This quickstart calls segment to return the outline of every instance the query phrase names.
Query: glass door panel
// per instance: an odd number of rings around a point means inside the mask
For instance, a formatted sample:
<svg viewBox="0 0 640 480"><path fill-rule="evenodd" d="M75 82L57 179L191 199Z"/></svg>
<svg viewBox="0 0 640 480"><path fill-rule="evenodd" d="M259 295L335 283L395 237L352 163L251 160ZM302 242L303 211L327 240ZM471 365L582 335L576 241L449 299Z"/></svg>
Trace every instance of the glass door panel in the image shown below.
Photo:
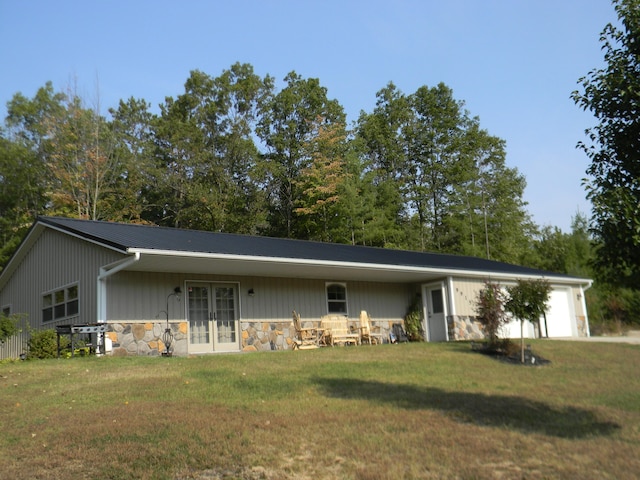
<svg viewBox="0 0 640 480"><path fill-rule="evenodd" d="M211 338L211 319L209 301L209 285L190 285L188 288L188 304L189 326L189 351L193 353L207 353L212 351Z"/></svg>
<svg viewBox="0 0 640 480"><path fill-rule="evenodd" d="M235 286L231 285L214 285L213 288L215 299L215 309L214 316L216 329L214 347L215 351L237 351L239 347L238 329L239 325L236 292Z"/></svg>

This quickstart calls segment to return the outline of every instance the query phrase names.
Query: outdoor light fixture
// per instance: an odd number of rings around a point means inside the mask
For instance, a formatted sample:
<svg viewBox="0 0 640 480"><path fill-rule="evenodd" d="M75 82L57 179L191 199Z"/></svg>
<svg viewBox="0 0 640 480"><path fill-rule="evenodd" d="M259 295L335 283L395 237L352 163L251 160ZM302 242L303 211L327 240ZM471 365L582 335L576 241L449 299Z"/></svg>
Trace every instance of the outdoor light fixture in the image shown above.
<svg viewBox="0 0 640 480"><path fill-rule="evenodd" d="M253 288L250 288L248 291L248 295L251 297L253 297L255 294L255 292Z"/></svg>
<svg viewBox="0 0 640 480"><path fill-rule="evenodd" d="M174 296L179 303L180 299L181 289L178 285L176 288L175 286L173 293L168 294L166 301L166 308L164 312L166 315L166 327L162 337L162 339L165 345L165 350L162 354L162 356L171 356L172 354L170 348L173 343L173 334L171 329L169 325L169 315L168 311L169 299L170 297Z"/></svg>

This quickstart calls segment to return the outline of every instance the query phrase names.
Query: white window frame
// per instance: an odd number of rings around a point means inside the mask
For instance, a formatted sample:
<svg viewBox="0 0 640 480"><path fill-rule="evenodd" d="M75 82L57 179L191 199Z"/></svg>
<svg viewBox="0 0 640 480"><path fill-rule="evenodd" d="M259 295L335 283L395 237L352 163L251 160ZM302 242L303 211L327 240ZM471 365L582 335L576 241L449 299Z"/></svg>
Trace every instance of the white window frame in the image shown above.
<svg viewBox="0 0 640 480"><path fill-rule="evenodd" d="M348 299L347 284L343 282L325 282L325 291L327 310L327 314L335 314L348 315ZM333 299L329 298L329 288L332 286L337 286L341 287L344 291L344 299ZM333 311L330 307L331 304L335 304L338 303L344 303L344 311Z"/></svg>
<svg viewBox="0 0 640 480"><path fill-rule="evenodd" d="M41 295L42 303L42 322L47 323L79 316L79 286L77 282L45 292ZM51 311L48 313L44 312Z"/></svg>

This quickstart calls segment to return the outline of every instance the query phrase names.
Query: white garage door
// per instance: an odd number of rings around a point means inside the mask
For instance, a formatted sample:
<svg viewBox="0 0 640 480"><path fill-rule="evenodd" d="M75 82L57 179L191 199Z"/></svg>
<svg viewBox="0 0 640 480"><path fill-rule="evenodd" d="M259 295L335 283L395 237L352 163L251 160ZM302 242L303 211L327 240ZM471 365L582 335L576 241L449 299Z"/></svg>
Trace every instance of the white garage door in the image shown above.
<svg viewBox="0 0 640 480"><path fill-rule="evenodd" d="M573 336L573 328L574 320L570 300L570 290L553 290L550 295L549 308L546 313L548 333L548 337L569 337ZM542 321L542 327L544 330L544 321Z"/></svg>

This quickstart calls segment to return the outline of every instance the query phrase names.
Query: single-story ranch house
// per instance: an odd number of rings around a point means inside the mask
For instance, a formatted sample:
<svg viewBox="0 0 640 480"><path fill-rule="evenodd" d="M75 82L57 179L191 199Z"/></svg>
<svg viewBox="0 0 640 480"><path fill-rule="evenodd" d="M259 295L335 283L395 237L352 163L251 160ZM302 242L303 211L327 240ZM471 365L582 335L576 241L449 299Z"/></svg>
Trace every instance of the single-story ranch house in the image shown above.
<svg viewBox="0 0 640 480"><path fill-rule="evenodd" d="M107 353L118 355L158 355L164 351L163 334L168 326L173 335L172 349L174 356L218 352L290 349L295 335L291 315L292 309L300 313L304 325L332 312L357 318L361 310L369 312L374 326L387 338L392 325L403 321L411 305L419 305L426 341L445 341L479 338L483 335L474 319L476 294L488 280L507 286L519 279L546 278L553 287L546 319L536 334L533 325L527 325L526 334L554 337L589 336L589 329L584 294L592 281L478 258L334 244L53 217L39 217L0 275L0 310L6 314L23 314L32 329L53 328L60 325L99 324L106 331L104 341ZM0 358L16 357L24 351L28 332L26 328L0 346ZM514 321L513 327L502 334L519 338L519 326Z"/></svg>

